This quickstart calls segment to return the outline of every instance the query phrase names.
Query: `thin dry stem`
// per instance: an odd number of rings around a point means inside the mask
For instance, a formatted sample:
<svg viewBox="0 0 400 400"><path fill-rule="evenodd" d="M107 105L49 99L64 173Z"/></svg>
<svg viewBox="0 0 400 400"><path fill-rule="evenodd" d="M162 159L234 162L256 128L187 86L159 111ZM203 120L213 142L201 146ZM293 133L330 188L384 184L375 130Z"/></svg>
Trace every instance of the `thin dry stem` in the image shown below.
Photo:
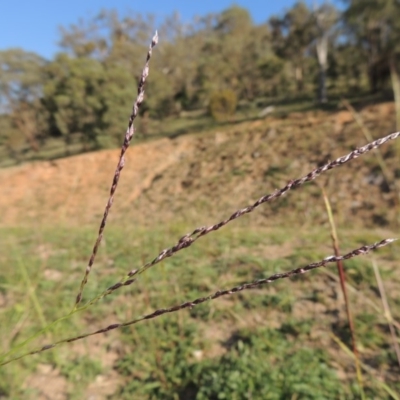
<svg viewBox="0 0 400 400"><path fill-rule="evenodd" d="M158 34L156 32L149 47L146 60L138 86L138 94L133 106L123 144L121 148L120 157L115 172L110 190L110 194L105 209L98 233L98 236L95 243L79 289L76 299L74 309L77 308L81 301L84 288L86 284L97 254L98 249L102 239L107 220L108 215L113 203L114 197L122 170L125 164L125 154L130 144L130 142L135 132L134 124L133 123L138 114L139 108L143 101L144 97L144 90L146 79L149 73L149 61L151 57L153 48L158 42Z"/></svg>
<svg viewBox="0 0 400 400"><path fill-rule="evenodd" d="M218 230L232 221L246 214L251 212L256 208L262 204L273 200L284 195L287 192L315 179L324 172L344 164L351 160L356 158L380 146L388 141L396 139L400 136L400 132L396 132L384 137L376 140L362 147L355 149L350 153L313 170L303 177L289 182L286 186L260 198L254 204L237 211L228 218L214 225L196 228L192 233L187 234L180 239L177 244L160 252L157 257L140 268L133 270L128 273L126 278L110 287L97 297L88 303L93 304L121 287L130 285L137 280L133 277L144 272L144 271L165 259L172 256L179 251L190 246L201 237L213 231Z"/></svg>
<svg viewBox="0 0 400 400"><path fill-rule="evenodd" d="M347 292L346 285L346 278L343 261L338 261L337 266L339 277L340 284L342 292L344 297L344 301L352 342L353 350L355 361L356 366L357 378L359 385L360 392L362 393L362 398L364 398L363 391L363 382L362 373L359 360L360 358L357 346L357 342L356 337L355 328L352 317L350 307L350 303ZM339 244L337 233L331 206L330 202L325 190L321 185L321 189L323 196L327 212L329 221L331 228L331 233L333 249L336 257L340 255Z"/></svg>
<svg viewBox="0 0 400 400"><path fill-rule="evenodd" d="M343 260L349 259L372 251L391 243L397 239L388 238L371 245L365 245L350 252L342 256L329 256L318 262L312 263L304 267L298 268L287 272L275 274L267 278L261 279L234 287L230 289L218 291L206 297L202 297L173 306L169 308L164 308L158 309L153 312L124 323L115 323L99 330L81 335L71 338L63 339L52 344L47 345L19 356L0 363L0 366L20 359L26 356L36 354L56 347L64 343L68 343L72 342L95 335L108 332L119 328L129 326L145 320L156 318L162 315L179 311L187 308L191 308L208 301L227 295L258 287L264 284L270 283L280 279L288 278L292 276L302 274L323 266Z"/></svg>

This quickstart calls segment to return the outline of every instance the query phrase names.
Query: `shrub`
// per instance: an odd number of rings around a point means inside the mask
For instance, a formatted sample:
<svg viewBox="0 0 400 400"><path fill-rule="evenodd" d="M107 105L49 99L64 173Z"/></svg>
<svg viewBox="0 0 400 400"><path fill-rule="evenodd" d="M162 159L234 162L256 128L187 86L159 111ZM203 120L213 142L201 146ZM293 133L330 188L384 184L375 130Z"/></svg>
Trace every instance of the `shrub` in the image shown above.
<svg viewBox="0 0 400 400"><path fill-rule="evenodd" d="M215 92L211 95L209 105L209 111L213 118L218 121L226 120L234 114L236 110L237 104L237 98L236 93L229 89Z"/></svg>

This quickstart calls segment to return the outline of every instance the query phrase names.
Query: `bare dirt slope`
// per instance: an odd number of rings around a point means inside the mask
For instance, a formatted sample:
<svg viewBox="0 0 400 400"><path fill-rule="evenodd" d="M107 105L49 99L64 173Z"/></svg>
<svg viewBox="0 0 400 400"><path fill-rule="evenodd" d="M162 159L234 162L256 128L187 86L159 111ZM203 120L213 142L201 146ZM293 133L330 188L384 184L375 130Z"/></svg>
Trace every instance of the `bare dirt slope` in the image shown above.
<svg viewBox="0 0 400 400"><path fill-rule="evenodd" d="M205 134L196 134L135 145L134 140L129 150L112 211L112 218L130 218L134 222L144 224L151 220L167 221L173 218L194 218L204 214L203 223L215 221L210 218L226 217L231 212L284 185L288 180L300 177L316 166L342 155L367 142L349 112L326 113L319 112L294 113L285 118L271 118L224 127ZM0 223L4 225L19 225L29 221L37 223L88 223L99 218L102 214L120 150L107 150L48 162L36 162L1 170ZM341 222L356 221L366 226L381 225L391 226L396 218L397 194L389 189L374 154L370 154L330 172L318 181L325 185ZM265 224L274 223L278 207L285 210L285 220L294 219L314 223L325 215L319 189L314 183L289 195L283 200L261 208L254 218ZM376 139L394 130L394 104L387 103L366 108L362 112L363 119ZM399 164L395 154L396 143L390 143L383 146L381 151L392 174L391 179L399 178Z"/></svg>

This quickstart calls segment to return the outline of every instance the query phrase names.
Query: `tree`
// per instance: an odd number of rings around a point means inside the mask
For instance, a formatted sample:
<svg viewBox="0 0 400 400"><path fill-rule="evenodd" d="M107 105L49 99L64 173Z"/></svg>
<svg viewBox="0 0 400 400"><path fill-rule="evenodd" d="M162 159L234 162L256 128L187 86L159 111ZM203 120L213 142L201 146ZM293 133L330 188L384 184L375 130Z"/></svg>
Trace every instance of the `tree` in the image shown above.
<svg viewBox="0 0 400 400"><path fill-rule="evenodd" d="M198 75L197 79L201 94L205 103L212 94L221 90L228 89L233 90L240 99L251 100L258 96L264 94L262 75L262 68L260 68L260 62L269 47L269 29L266 24L255 26L248 11L240 7L233 6L214 16L209 16L209 25L203 33L203 44L198 62Z"/></svg>
<svg viewBox="0 0 400 400"><path fill-rule="evenodd" d="M12 143L27 141L32 149L36 151L39 149L38 137L44 136L45 124L44 111L41 102L41 98L43 90L45 60L37 54L19 49L8 49L10 50L0 51L0 103L1 111L7 114L10 122L10 128L7 132L9 142Z"/></svg>
<svg viewBox="0 0 400 400"><path fill-rule="evenodd" d="M400 3L395 0L347 0L348 8L343 15L348 31L350 40L352 40L364 51L364 60L368 67L368 74L371 91L374 92L381 88L390 75L390 61L397 52L399 33Z"/></svg>
<svg viewBox="0 0 400 400"><path fill-rule="evenodd" d="M304 89L304 81L306 60L311 42L314 38L312 12L303 1L297 3L284 14L282 18L276 17L272 17L269 22L272 33L272 41L276 54L289 62L293 70L293 76L296 83L297 92L302 93Z"/></svg>
<svg viewBox="0 0 400 400"><path fill-rule="evenodd" d="M71 142L73 136L79 136L85 144L90 143L98 145L98 137L106 132L103 118L105 107L102 98L103 85L106 79L103 65L99 61L85 57L79 58L73 58L65 54L59 54L54 61L48 64L46 68L47 81L44 87L44 95L43 102L50 114L50 127L52 135L63 136L67 147Z"/></svg>

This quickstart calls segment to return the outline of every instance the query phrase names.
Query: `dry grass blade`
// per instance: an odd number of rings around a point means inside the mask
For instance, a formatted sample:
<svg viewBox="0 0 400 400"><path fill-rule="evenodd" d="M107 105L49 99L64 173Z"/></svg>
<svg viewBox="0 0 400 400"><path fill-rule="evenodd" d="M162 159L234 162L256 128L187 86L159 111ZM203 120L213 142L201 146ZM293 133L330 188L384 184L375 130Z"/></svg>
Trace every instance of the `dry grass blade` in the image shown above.
<svg viewBox="0 0 400 400"><path fill-rule="evenodd" d="M120 157L115 172L110 190L110 195L106 205L102 221L101 222L97 238L93 248L92 253L85 271L76 299L74 309L76 309L81 301L84 287L86 284L93 265L95 260L96 255L103 236L104 229L107 221L108 214L111 208L121 173L125 163L125 159L124 157L135 131L133 123L138 114L139 108L143 101L144 97L144 87L149 71L149 62L152 54L152 50L158 42L158 34L156 32L149 47L145 65L143 69L140 81L139 81L137 98L134 102L123 144L121 150Z"/></svg>
<svg viewBox="0 0 400 400"><path fill-rule="evenodd" d="M304 267L298 268L287 272L275 274L267 278L261 279L234 287L230 289L218 291L208 296L185 302L181 304L167 308L158 309L151 313L137 318L133 320L123 323L116 323L99 330L81 335L71 338L64 339L18 356L2 362L1 361L0 366L20 359L26 356L36 354L56 347L62 344L72 342L95 335L105 333L123 327L129 326L145 320L156 318L162 315L179 311L187 308L191 308L208 301L216 299L223 296L232 294L246 290L255 288L264 284L270 283L280 279L288 278L295 275L303 274L312 270L326 265L330 263L335 263L342 260L350 259L359 255L366 254L370 252L393 242L398 239L393 239L389 238L371 245L365 245L350 252L342 256L329 256L318 262L312 263Z"/></svg>
<svg viewBox="0 0 400 400"><path fill-rule="evenodd" d="M377 312L381 315L381 309L370 297L366 295L358 289L346 282L346 286L348 290L352 292L357 296L361 297L362 298L364 303L369 305L371 307ZM327 270L324 270L324 273L332 279L332 280L339 281L339 279L336 275L331 272ZM391 320L390 320L394 327L398 329L400 332L400 323L398 322L391 316Z"/></svg>
<svg viewBox="0 0 400 400"><path fill-rule="evenodd" d="M363 369L370 374L370 378L371 376L378 384L380 386L395 400L400 400L397 394L387 385L380 379L376 379L376 371L368 365L364 363L360 362L360 364ZM334 334L332 333L330 334L332 338L339 346L349 357L354 358L354 354L339 337L338 337Z"/></svg>
<svg viewBox="0 0 400 400"><path fill-rule="evenodd" d="M399 367L400 367L400 350L396 333L393 323L393 320L389 305L387 298L386 293L380 273L377 263L373 261L372 263L379 290L381 298L384 311L385 319L386 317L388 323L391 336L394 350L396 355Z"/></svg>

